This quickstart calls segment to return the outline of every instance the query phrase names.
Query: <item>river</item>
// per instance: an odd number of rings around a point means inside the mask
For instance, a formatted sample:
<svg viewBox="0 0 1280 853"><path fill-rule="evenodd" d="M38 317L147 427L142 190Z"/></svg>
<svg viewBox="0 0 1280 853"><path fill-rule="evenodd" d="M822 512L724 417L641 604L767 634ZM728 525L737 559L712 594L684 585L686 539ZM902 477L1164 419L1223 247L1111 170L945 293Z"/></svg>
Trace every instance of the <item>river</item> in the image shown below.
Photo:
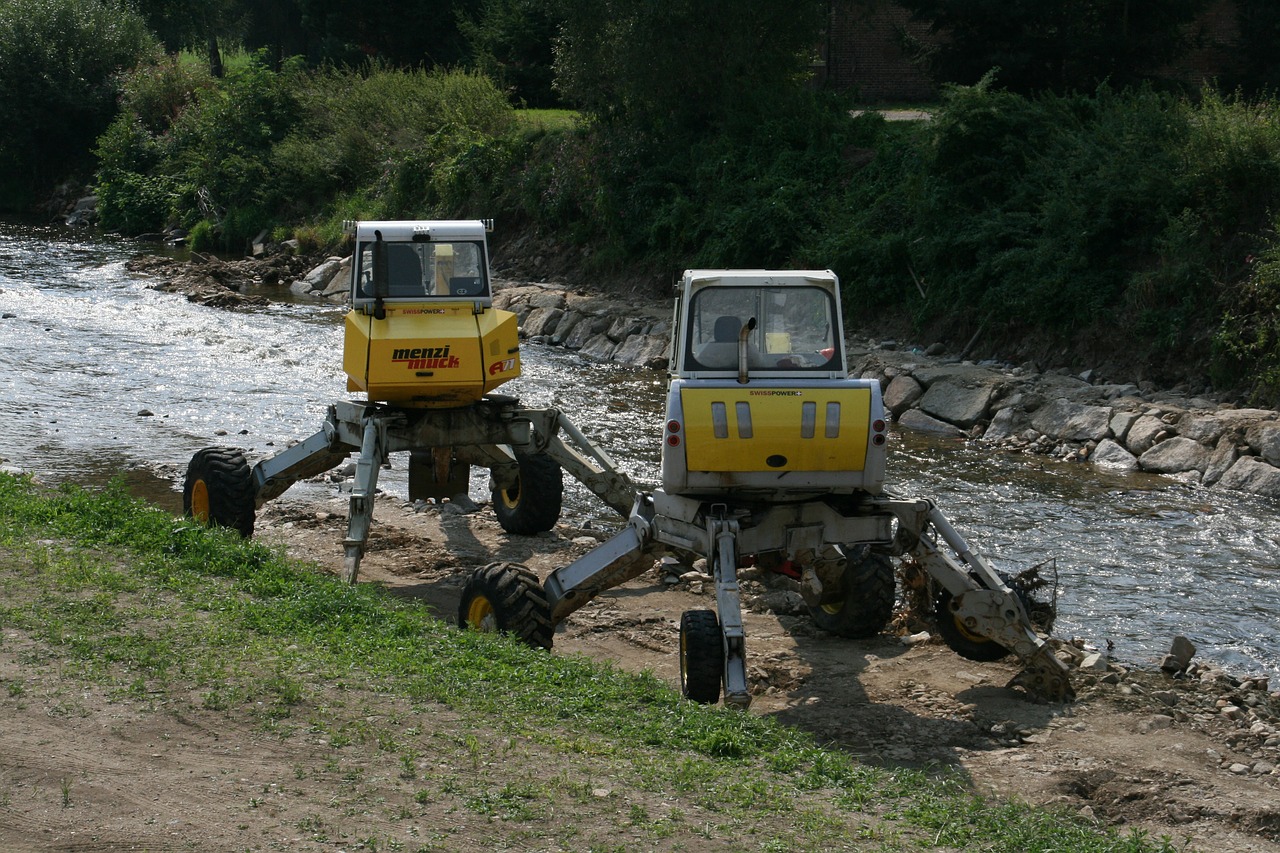
<svg viewBox="0 0 1280 853"><path fill-rule="evenodd" d="M180 511L180 484L171 480L196 450L215 443L241 447L254 460L319 429L328 402L347 396L341 362L341 307L291 300L274 289L270 308L237 312L197 306L179 295L157 292L124 268L141 249L136 243L10 223L0 223L0 409L5 422L0 457L46 481L97 484L122 476L134 491L171 510ZM1157 663L1176 633L1190 637L1204 657L1239 675L1266 674L1280 681L1280 519L1275 501L1243 494L1189 488L1158 477L1108 474L1088 466L987 450L909 432L891 436L890 481L900 495L932 497L972 543L1004 569L1017 570L1053 557L1061 584L1058 636L1077 637L1103 649L1110 642L1119 661ZM528 404L559 406L639 482L656 482L663 377L654 372L590 363L560 349L525 345L523 377L502 389ZM565 500L567 520L617 519L575 483ZM393 468L379 486L403 497L403 471ZM473 496L483 498L486 476L472 476Z"/></svg>

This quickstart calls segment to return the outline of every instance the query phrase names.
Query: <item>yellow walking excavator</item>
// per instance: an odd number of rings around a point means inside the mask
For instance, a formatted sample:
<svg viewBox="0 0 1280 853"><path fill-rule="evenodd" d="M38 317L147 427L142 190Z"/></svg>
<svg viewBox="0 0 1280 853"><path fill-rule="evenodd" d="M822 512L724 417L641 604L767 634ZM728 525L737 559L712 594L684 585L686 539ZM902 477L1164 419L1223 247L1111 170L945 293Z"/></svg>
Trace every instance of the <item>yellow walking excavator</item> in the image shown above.
<svg viewBox="0 0 1280 853"><path fill-rule="evenodd" d="M750 563L795 578L817 626L841 636L859 637L877 634L890 620L896 592L892 556L913 560L934 581L938 630L951 649L974 660L993 660L1013 652L1025 667L1015 681L1037 696L1058 700L1072 696L1067 670L1031 624L1026 590L1017 589L971 548L929 500L899 498L884 490L887 432L879 382L848 377L838 279L829 271L695 270L685 272L675 303L660 486L638 487L558 410L527 408L493 390L520 372L516 317L492 306L485 223L478 221L352 222L351 309L345 320L344 361L349 390L369 399L333 403L322 428L309 438L250 467L238 450L218 447L202 449L191 459L183 490L187 514L252 535L255 510L299 480L324 472L358 453L345 546L345 578L355 582L371 522L378 472L389 453L408 451L410 499L464 494L471 465L489 469L494 512L505 530L526 535L550 529L559 519L564 469L628 520L614 537L543 579L518 563L496 563L476 569L464 586L458 620L465 627L509 633L549 650L556 626L592 598L641 574L665 554L705 558L715 579L716 609L686 611L679 632L682 693L692 700L745 707L750 701L737 571Z"/></svg>

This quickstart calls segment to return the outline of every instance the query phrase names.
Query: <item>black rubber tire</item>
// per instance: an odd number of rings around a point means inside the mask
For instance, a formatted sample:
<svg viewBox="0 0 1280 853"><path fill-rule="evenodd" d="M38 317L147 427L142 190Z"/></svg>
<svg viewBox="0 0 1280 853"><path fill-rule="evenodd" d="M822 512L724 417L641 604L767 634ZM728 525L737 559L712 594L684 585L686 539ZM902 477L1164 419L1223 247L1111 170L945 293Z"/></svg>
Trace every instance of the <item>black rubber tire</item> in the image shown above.
<svg viewBox="0 0 1280 853"><path fill-rule="evenodd" d="M522 564L509 562L495 562L475 570L465 583L459 605L458 620L460 628L480 631L510 634L529 646L550 650L552 646L553 629L550 608L537 575Z"/></svg>
<svg viewBox="0 0 1280 853"><path fill-rule="evenodd" d="M251 469L242 453L234 448L210 447L198 451L190 460L184 481L183 494L184 514L206 525L232 528L248 539L253 533L256 513L255 494Z"/></svg>
<svg viewBox="0 0 1280 853"><path fill-rule="evenodd" d="M691 610L683 612L680 627L680 679L682 695L688 700L703 704L714 704L720 699L724 668L724 649L722 636L716 612L709 610Z"/></svg>
<svg viewBox="0 0 1280 853"><path fill-rule="evenodd" d="M994 662L1009 655L1009 650L993 640L974 634L965 628L951 611L950 606L953 595L943 587L939 592L935 602L935 620L938 632L947 646L960 656L969 660L981 662Z"/></svg>
<svg viewBox="0 0 1280 853"><path fill-rule="evenodd" d="M842 579L844 594L841 600L809 608L814 623L817 627L841 637L857 639L873 637L884 629L893 616L896 592L894 566L887 556L870 552L869 548L864 546L850 549L849 561Z"/></svg>
<svg viewBox="0 0 1280 853"><path fill-rule="evenodd" d="M509 533L521 535L532 535L552 529L560 517L563 493L563 477L561 468L554 460L543 454L517 456L519 472L516 484L509 489L495 489L492 493L492 501L495 513L502 528Z"/></svg>

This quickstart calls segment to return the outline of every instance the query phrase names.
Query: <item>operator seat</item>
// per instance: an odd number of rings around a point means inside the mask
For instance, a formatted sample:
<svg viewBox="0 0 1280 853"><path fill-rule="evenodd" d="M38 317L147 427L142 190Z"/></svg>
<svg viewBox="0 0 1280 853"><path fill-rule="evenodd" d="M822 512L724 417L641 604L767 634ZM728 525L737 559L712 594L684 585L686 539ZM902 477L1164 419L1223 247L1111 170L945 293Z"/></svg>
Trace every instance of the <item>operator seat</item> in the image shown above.
<svg viewBox="0 0 1280 853"><path fill-rule="evenodd" d="M713 324L713 339L695 348L694 357L705 369L738 369L738 346L739 336L743 325L740 319L732 315L720 315ZM763 360L755 346L748 342L748 367L763 367Z"/></svg>
<svg viewBox="0 0 1280 853"><path fill-rule="evenodd" d="M389 297L419 297L424 295L421 260L415 246L405 243L387 243L387 257Z"/></svg>

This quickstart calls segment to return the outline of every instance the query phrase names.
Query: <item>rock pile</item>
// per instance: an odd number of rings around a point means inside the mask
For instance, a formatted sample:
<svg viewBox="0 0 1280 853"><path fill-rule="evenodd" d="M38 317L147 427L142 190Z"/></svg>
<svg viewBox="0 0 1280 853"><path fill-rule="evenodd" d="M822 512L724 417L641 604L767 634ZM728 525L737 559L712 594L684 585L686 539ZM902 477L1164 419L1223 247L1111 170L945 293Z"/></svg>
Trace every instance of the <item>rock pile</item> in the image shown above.
<svg viewBox="0 0 1280 853"><path fill-rule="evenodd" d="M1038 372L1006 365L942 360L872 346L856 356L852 374L881 381L885 405L901 426L977 440L1009 450L1043 454L1070 461L1086 461L1108 468L1166 475L1185 483L1280 496L1280 420L1274 410L1237 408L1198 397L1131 384L1094 384L1090 377Z"/></svg>

